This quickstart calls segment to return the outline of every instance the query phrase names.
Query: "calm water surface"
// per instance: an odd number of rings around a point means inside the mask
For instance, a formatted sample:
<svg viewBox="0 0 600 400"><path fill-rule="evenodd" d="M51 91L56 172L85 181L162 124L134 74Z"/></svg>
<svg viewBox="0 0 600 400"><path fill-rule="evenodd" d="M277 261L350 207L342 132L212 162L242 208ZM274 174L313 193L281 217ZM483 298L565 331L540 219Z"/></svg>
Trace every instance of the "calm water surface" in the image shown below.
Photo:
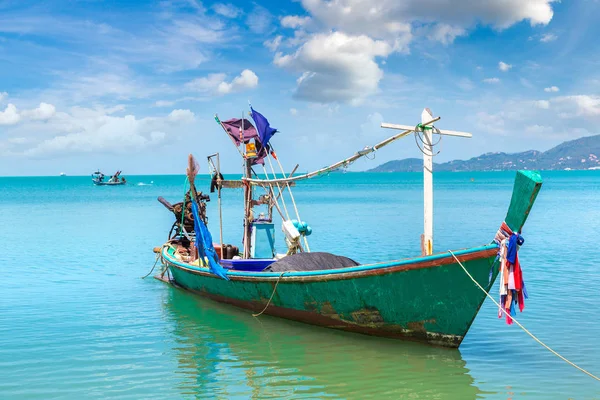
<svg viewBox="0 0 600 400"><path fill-rule="evenodd" d="M486 301L459 351L332 331L264 316L253 318L249 312L203 300L150 278L141 280L154 264L152 249L166 239L173 216L155 200L160 194L172 202L181 200L184 176L127 177L131 184L124 187L94 187L88 177L0 178L0 240L4 248L0 256L0 398L14 399L287 398L346 398L533 399L600 398L600 384L557 359L516 327L504 324L490 301ZM523 233L526 239L520 255L530 297L519 320L553 348L595 374L600 374L600 296L599 251L600 229L600 171L580 172L543 172L544 185ZM311 249L347 255L363 263L418 255L422 223L422 175L353 173L333 174L298 185L294 192L303 218L312 226ZM437 173L435 180L435 246L438 251L488 244L504 217L510 198L514 173ZM242 233L241 190L224 192L225 242L238 244ZM209 225L218 238L217 201L215 195L209 205ZM198 185L208 191L208 178L202 178Z"/></svg>

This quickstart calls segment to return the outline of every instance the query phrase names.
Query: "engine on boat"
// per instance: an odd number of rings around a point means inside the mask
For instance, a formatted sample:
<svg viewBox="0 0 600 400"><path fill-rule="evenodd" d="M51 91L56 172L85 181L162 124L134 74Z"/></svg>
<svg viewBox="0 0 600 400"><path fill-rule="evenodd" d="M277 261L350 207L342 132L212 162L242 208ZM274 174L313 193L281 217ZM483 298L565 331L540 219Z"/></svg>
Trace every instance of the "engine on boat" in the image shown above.
<svg viewBox="0 0 600 400"><path fill-rule="evenodd" d="M175 220L169 234L169 241L176 249L175 254L179 256L178 258L185 262L194 262L197 258L197 252L195 244L194 217L192 210L191 191L187 191L183 202L172 204L162 197L158 197L158 201L174 214ZM219 243L214 245L216 252L220 259L232 259L239 255L239 248L229 244L223 244L223 249ZM210 201L210 196L198 191L197 196L198 214L203 223L208 225L208 219L206 213L206 203Z"/></svg>

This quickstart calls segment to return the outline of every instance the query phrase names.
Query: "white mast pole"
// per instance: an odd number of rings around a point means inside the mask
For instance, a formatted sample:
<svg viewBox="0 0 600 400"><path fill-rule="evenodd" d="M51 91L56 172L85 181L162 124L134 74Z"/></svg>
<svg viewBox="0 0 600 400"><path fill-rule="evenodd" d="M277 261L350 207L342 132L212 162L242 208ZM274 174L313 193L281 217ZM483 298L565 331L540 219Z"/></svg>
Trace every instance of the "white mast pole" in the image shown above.
<svg viewBox="0 0 600 400"><path fill-rule="evenodd" d="M423 145L424 176L424 232L421 238L421 245L422 255L431 255L433 251L433 166L432 129L424 125L423 129L424 147ZM422 124L433 119L430 110L426 108L423 111L421 116Z"/></svg>
<svg viewBox="0 0 600 400"><path fill-rule="evenodd" d="M420 127L413 127L405 125L382 123L380 127L406 131L393 138L404 136L412 132L417 132L422 133L423 150L424 198L424 229L421 238L421 243L422 255L424 256L433 254L433 155L433 127L429 125L441 119L438 117L434 119L430 109L426 108L422 111ZM436 134L451 136L469 138L473 136L470 133L457 131L435 129Z"/></svg>

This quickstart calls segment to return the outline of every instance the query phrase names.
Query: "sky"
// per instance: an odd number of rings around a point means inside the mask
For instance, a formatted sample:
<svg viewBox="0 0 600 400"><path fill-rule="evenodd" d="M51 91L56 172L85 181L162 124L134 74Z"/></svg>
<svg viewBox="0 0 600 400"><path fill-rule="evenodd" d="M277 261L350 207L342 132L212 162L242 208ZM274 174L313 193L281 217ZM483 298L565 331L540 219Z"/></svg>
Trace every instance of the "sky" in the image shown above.
<svg viewBox="0 0 600 400"><path fill-rule="evenodd" d="M564 141L599 133L600 111L600 26L594 18L600 14L599 0L485 0L352 0L238 1L216 2L193 0L149 1L57 1L0 0L0 175L87 175L99 168L107 174L121 169L124 174L184 174L187 154L193 153L200 162L202 172L207 172L206 156L219 151L223 173L241 172L240 156L214 119L215 113L223 120L248 114L249 102L280 131L270 140L286 170L308 171L334 163L395 133L380 127L381 122L417 125L424 106L440 117L437 128L471 132L474 138L443 137L435 162L474 157L486 152L516 152L534 149L544 151ZM374 160L358 160L348 169L356 171L372 168L389 160L422 156L414 140L409 137L376 152Z"/></svg>

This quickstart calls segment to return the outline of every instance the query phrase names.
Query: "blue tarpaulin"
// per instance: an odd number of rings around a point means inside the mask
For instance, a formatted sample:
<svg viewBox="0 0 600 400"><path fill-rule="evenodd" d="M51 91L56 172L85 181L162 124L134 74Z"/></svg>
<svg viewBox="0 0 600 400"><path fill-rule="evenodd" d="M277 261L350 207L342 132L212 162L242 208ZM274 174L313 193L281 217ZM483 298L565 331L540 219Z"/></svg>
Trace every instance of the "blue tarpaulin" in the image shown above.
<svg viewBox="0 0 600 400"><path fill-rule="evenodd" d="M196 246L198 249L200 260L208 259L209 269L216 275L224 279L229 280L226 270L219 264L217 255L212 242L212 237L208 229L204 223L199 217L197 201L192 201L192 209L194 220L194 227L196 238Z"/></svg>

